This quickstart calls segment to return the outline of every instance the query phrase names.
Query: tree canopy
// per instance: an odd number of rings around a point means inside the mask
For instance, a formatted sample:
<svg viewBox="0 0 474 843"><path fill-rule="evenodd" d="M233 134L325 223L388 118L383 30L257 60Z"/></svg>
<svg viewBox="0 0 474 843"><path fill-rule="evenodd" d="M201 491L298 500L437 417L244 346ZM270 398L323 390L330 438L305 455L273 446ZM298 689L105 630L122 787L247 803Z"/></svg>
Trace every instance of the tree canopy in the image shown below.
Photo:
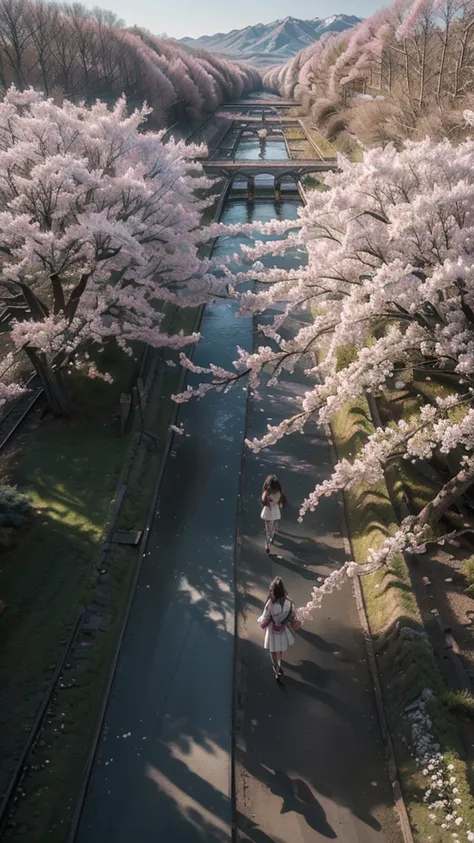
<svg viewBox="0 0 474 843"><path fill-rule="evenodd" d="M210 186L197 159L204 148L173 142L163 144L161 134L141 130L150 110L144 107L129 115L124 97L110 110L100 101L90 108L65 102L61 107L31 89L22 93L10 88L0 106L0 286L11 295L22 295L27 308L25 318L13 322L11 336L16 351L25 350L41 376L51 405L56 412L65 412L66 400L52 380L52 367L83 362L82 351L93 343L99 347L112 338L128 351L132 340L140 340L152 346L180 347L195 340L196 336L170 335L162 330L163 302L192 305L205 299L207 289L213 282L208 262L200 258L197 249L202 238L200 219L207 202L197 198L199 191ZM91 363L89 374L96 374Z"/></svg>
<svg viewBox="0 0 474 843"><path fill-rule="evenodd" d="M296 223L273 220L258 229L266 238L243 250L244 258L254 266L233 276L234 292L244 313L274 312L272 321L260 327L268 343L249 352L239 349L235 373L209 368L210 379L180 397L203 396L209 388L226 387L247 377L254 391L276 382L283 372L302 364L314 382L303 398L294 398L293 411L278 426L270 426L263 438L247 443L255 450L270 446L284 436L302 430L310 418L327 427L337 412L352 402L372 396L389 397L408 387L417 375L447 380L450 386L431 401L420 396L408 416L382 424L357 451L352 462L344 458L336 464L330 478L316 487L302 504L300 515L316 507L321 498L362 482L377 484L393 460L425 461L437 452L452 457L456 470L437 495L417 516L405 519L396 535L388 538L380 550L370 552L369 564L388 563L398 551L422 544L453 501L474 482L474 245L474 142L471 138L460 144L407 141L400 152L392 145L367 151L363 163L351 163L341 155L339 171L326 176L327 191L311 191ZM307 264L290 270L265 268L259 261L295 249L307 252ZM291 314L304 308L310 310L310 321L290 338L282 339L282 326L291 324ZM240 291L239 285L250 278L258 281L256 289ZM274 240L271 235L287 230L287 238Z"/></svg>

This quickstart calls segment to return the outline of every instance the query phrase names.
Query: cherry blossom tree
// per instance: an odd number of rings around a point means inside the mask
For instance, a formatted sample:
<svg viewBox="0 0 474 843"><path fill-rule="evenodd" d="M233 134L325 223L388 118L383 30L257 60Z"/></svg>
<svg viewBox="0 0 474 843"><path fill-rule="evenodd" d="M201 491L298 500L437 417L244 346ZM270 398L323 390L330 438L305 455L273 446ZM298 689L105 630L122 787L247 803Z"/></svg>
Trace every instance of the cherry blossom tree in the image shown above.
<svg viewBox="0 0 474 843"><path fill-rule="evenodd" d="M275 444L284 436L302 431L310 418L326 428L339 410L362 397L389 396L394 388L411 383L418 372L429 377L444 376L453 388L430 403L424 402L406 418L380 426L359 449L352 462L345 459L336 464L330 478L318 485L302 504L300 516L317 507L320 499L363 482L372 485L383 479L385 469L395 460L423 461L438 453L451 456L458 468L436 496L416 515L404 520L398 532L368 556L368 568L387 563L402 549L422 546L453 502L474 483L474 140L470 139L455 147L447 138L442 142L407 142L400 152L392 145L366 152L362 164L340 159L340 171L326 176L327 192L310 192L295 232L295 223L274 220L258 229L266 239L242 250L244 259L254 266L234 276L232 289L243 314L273 311L273 320L259 327L267 341L250 352L239 349L234 372L209 367L201 385L177 397L182 401L217 387L226 389L246 377L254 391L276 383L283 372L301 364L314 382L302 399L295 399L294 412L249 445L255 452ZM307 265L291 270L265 268L260 259L303 248L307 251ZM290 337L293 311L309 309L314 317ZM340 348L351 346L351 360L341 368ZM239 291L239 284L252 278L258 283L254 291ZM286 232L287 238L275 240L270 236ZM183 365L193 368L183 353ZM474 126L472 111L465 118ZM255 225L244 230L255 235Z"/></svg>
<svg viewBox="0 0 474 843"><path fill-rule="evenodd" d="M125 29L123 21L113 13L96 7L89 9L79 3L52 4L41 0L0 0L0 87L5 90L13 83L21 90L33 86L59 101L62 95L74 101L102 99L111 104L123 94L136 105L146 101L153 109L153 126L162 128L179 118L192 123L214 109L224 100L235 98L262 85L260 75L256 69L238 62L231 62L204 51L194 51L182 48L177 42L158 38L141 28Z"/></svg>
<svg viewBox="0 0 474 843"><path fill-rule="evenodd" d="M69 414L72 408L61 377L64 365L84 365L84 350L114 340L128 352L132 341L178 348L196 340L198 335L169 334L162 328L163 301L188 306L204 301L213 279L209 272L209 263L198 256L197 247L204 236L198 226L206 202L196 198L196 192L210 186L197 159L205 149L172 142L163 145L160 134L141 131L150 109L143 108L128 116L125 98L120 99L111 112L100 101L90 108L65 103L62 108L31 89L22 93L10 88L0 106L0 286L17 297L21 293L27 306L26 319L12 322L11 337L16 351L24 350L40 377L53 413ZM97 374L91 365L89 374Z"/></svg>

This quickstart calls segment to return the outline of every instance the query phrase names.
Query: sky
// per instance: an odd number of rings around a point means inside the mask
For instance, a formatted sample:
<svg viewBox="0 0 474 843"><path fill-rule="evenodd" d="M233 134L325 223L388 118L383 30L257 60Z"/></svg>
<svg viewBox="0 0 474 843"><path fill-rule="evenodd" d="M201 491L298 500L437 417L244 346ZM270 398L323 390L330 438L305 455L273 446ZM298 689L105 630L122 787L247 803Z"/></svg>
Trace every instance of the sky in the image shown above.
<svg viewBox="0 0 474 843"><path fill-rule="evenodd" d="M267 23L290 15L297 18L308 19L316 17L324 18L337 13L353 14L362 17L367 17L380 8L390 3L379 0L336 0L166 0L136 0L132 3L128 0L97 0L93 3L85 0L85 5L96 5L113 11L125 20L126 24L146 27L156 34L165 34L172 38L192 37L219 32L226 32L235 28L240 28L258 23Z"/></svg>

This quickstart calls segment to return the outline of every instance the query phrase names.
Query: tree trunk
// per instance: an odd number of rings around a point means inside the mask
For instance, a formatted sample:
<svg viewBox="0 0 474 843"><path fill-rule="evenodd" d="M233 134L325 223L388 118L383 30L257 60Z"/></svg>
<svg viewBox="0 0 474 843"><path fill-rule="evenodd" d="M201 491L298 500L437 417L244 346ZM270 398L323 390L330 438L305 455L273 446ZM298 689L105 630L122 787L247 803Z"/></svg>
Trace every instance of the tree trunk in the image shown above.
<svg viewBox="0 0 474 843"><path fill-rule="evenodd" d="M450 32L449 21L446 25L445 34L442 51L440 66L438 73L437 95L438 103L441 98L442 88L445 66L446 57Z"/></svg>
<svg viewBox="0 0 474 843"><path fill-rule="evenodd" d="M421 60L420 71L420 84L418 101L418 105L421 111L424 101L425 86L426 72L426 60L427 42L427 38L426 27L425 27Z"/></svg>
<svg viewBox="0 0 474 843"><path fill-rule="evenodd" d="M406 39L404 42L405 67L405 77L407 89L407 95L411 105L412 102L411 83L409 67L409 59L408 52L406 44Z"/></svg>
<svg viewBox="0 0 474 843"><path fill-rule="evenodd" d="M461 73L464 67L465 57L467 49L467 46L472 29L474 25L474 21L471 21L465 28L461 40L461 45L455 67L454 88L453 93L455 97L460 94L461 84L461 78L460 80Z"/></svg>
<svg viewBox="0 0 474 843"><path fill-rule="evenodd" d="M25 350L37 373L41 381L49 407L53 414L58 417L71 417L73 409L63 379L62 374L60 370L53 370L46 360L45 355L30 347L26 347Z"/></svg>
<svg viewBox="0 0 474 843"><path fill-rule="evenodd" d="M428 525L432 527L437 525L447 509L454 504L457 498L465 492L474 484L474 467L460 470L457 475L445 484L438 494L430 503L425 506L416 519L416 523L421 526Z"/></svg>

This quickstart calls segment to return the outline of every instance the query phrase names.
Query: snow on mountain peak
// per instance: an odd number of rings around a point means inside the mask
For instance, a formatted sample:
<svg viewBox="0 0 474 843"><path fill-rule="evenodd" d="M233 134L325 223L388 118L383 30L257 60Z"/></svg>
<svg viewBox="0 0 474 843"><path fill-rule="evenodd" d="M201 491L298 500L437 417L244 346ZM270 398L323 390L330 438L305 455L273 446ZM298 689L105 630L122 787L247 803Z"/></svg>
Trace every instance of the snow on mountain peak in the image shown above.
<svg viewBox="0 0 474 843"><path fill-rule="evenodd" d="M290 15L267 24L258 24L226 33L220 33L195 39L189 38L181 39L183 43L195 48L204 47L208 50L223 54L232 59L247 61L261 66L285 62L325 34L332 32L340 32L356 25L361 19L353 15L335 14L323 19L317 17L311 20L298 19Z"/></svg>

